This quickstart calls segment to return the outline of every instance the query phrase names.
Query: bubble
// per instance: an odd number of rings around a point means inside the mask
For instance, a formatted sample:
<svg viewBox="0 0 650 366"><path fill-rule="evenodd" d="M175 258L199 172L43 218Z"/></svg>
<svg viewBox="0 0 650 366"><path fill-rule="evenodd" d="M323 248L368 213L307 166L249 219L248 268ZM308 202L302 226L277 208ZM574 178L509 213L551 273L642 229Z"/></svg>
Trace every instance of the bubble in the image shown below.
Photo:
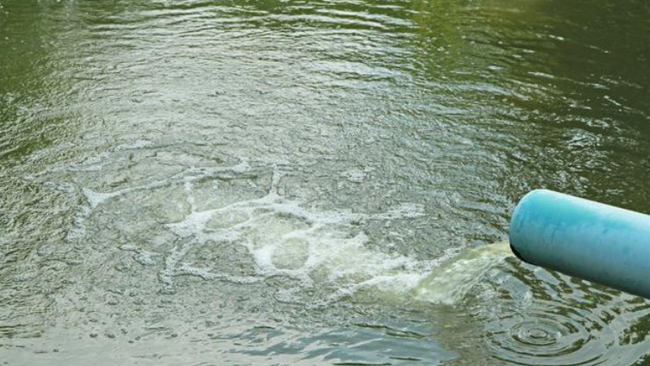
<svg viewBox="0 0 650 366"><path fill-rule="evenodd" d="M279 269L297 270L305 265L309 257L309 243L305 240L297 238L291 238L284 241L275 248L272 255L272 261L274 266Z"/></svg>
<svg viewBox="0 0 650 366"><path fill-rule="evenodd" d="M229 210L231 211L219 212L215 213L205 224L206 228L211 229L224 229L229 228L242 223L250 219L249 215L246 212L237 210Z"/></svg>
<svg viewBox="0 0 650 366"><path fill-rule="evenodd" d="M299 199L286 197L281 187L283 178L294 169L289 163L244 158L215 160L212 153L204 155L192 149L183 150L176 146L171 150L149 141L137 141L131 144L119 145L108 153L86 159L78 165L56 168L35 178L55 187L68 187L66 191L78 205L67 241L81 245L89 240L99 252L118 248L122 251L107 263L102 255L89 256L99 265L115 269L120 278L103 277L97 280L109 284L116 281L131 282L156 279L157 292L175 295L180 278L250 284L273 278L281 278L277 285L277 297L288 302L320 304L329 303L357 294L377 291L393 298L407 297L407 292L436 264L436 260L420 260L376 244L364 229L366 223L379 222L381 226L390 225L393 220L408 220L424 216L424 208L417 203L404 202L377 212L353 212L349 209L323 210L307 205ZM354 180L371 171L366 169L348 174Z"/></svg>

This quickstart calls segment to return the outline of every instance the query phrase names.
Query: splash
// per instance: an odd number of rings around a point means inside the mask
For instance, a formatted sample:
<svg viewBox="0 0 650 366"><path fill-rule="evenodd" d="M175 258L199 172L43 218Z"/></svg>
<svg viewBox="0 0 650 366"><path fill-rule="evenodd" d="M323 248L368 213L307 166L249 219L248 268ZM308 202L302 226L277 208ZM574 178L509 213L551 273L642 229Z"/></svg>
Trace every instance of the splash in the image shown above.
<svg viewBox="0 0 650 366"><path fill-rule="evenodd" d="M413 299L434 303L452 305L459 303L471 289L482 279L486 272L498 265L506 258L514 255L511 250L508 242L495 243L467 250L444 262L436 268L413 289L412 293Z"/></svg>
<svg viewBox="0 0 650 366"><path fill-rule="evenodd" d="M449 250L437 258L422 258L398 253L388 239L381 244L367 229L372 226L392 226L389 236L403 237L399 232L409 220L426 217L423 205L406 202L379 212L357 212L350 210L325 210L307 205L299 199L286 197L281 189L284 178L293 174L293 167L283 162L256 161L242 158L232 159L229 164L214 164L193 151L181 156L167 153L149 143L140 142L120 147L108 155L85 161L81 165L55 170L40 177L48 186L63 187L79 204L67 240L73 243L92 241L105 248L118 247L125 255L115 256L115 263L107 262L102 252L88 254L103 265L123 268L127 256L141 266L142 277L155 278L160 292L170 294L176 293L179 276L241 284L258 283L267 279L278 278L276 301L322 306L347 298L356 301L409 302L413 300L444 304L458 304L483 274L509 254L508 244L489 245L465 251ZM147 179L132 179L130 173L140 170ZM114 245L101 238L117 241Z"/></svg>
<svg viewBox="0 0 650 366"><path fill-rule="evenodd" d="M303 302L315 292L322 294L320 300L313 303L327 304L353 294L362 288L389 286L401 283L396 287L403 288L404 282L416 283L430 264L409 257L384 252L373 247L372 239L362 230L357 228L361 223L416 218L424 215L423 208L415 204L403 204L387 211L369 214L346 211L326 211L305 208L299 201L287 199L278 194L278 185L284 173L275 166L273 172L270 187L266 195L207 210L196 210L193 181L185 179L184 189L192 212L179 222L165 225L176 236L187 239L184 245L175 248L166 261L160 276L161 281L169 288L173 287L173 277L179 275L198 275L203 278L218 278L239 283L252 282L266 278L282 277L296 281L297 285L279 289L275 299L287 302ZM254 273L246 278L226 273L223 268L215 268L209 263L201 263L190 252L211 246L243 246L254 261Z"/></svg>

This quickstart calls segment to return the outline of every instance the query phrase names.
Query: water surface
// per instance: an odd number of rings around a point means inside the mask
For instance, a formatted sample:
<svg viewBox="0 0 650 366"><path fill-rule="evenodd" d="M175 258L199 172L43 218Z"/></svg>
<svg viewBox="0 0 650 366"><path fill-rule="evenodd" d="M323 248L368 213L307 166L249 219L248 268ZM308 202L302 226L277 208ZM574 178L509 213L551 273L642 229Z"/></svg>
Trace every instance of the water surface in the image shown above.
<svg viewBox="0 0 650 366"><path fill-rule="evenodd" d="M518 199L533 188L549 188L650 214L650 5L642 0L312 1L62 1L0 0L0 225L0 360L11 365L157 364L212 365L628 365L650 363L650 306L645 300L521 263L493 244L506 240L509 217Z"/></svg>

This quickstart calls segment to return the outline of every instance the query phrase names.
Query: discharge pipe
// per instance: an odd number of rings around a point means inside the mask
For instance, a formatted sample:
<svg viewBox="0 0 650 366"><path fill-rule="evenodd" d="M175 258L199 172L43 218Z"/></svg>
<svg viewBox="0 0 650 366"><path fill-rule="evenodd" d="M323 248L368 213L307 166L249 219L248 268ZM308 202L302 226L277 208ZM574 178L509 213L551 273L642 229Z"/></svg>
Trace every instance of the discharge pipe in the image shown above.
<svg viewBox="0 0 650 366"><path fill-rule="evenodd" d="M650 216L632 211L548 190L533 190L524 196L515 209L510 223L509 236L511 248L517 257L525 262L598 283L650 299Z"/></svg>

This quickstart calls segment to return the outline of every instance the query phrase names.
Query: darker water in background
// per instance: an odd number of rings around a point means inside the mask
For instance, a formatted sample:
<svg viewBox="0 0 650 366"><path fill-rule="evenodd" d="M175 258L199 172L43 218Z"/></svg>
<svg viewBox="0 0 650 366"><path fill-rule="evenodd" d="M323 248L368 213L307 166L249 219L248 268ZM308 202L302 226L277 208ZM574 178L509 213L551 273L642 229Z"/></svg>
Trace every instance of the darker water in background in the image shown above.
<svg viewBox="0 0 650 366"><path fill-rule="evenodd" d="M641 299L507 259L488 271L462 300L449 306L415 300L411 290L444 259L460 250L506 240L509 217L518 199L533 188L548 188L650 214L650 5L644 0L390 1L58 1L0 0L0 360L11 365L127 364L412 365L626 365L650 363L650 304Z"/></svg>

